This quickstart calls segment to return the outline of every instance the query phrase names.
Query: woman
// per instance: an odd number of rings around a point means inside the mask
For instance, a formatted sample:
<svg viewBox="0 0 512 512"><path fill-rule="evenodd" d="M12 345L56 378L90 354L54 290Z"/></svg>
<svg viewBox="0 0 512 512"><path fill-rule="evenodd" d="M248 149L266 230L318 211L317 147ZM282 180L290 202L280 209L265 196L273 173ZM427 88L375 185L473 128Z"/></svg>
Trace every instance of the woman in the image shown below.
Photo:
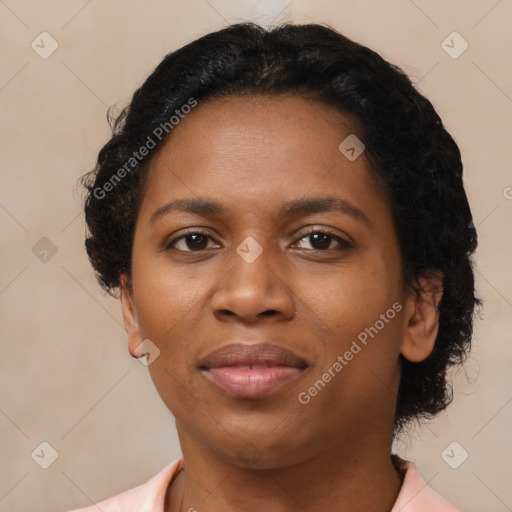
<svg viewBox="0 0 512 512"><path fill-rule="evenodd" d="M150 481L81 511L229 511L364 510L370 512L455 511L454 507L424 483L414 464L391 453L392 442L413 422L434 416L452 401L446 373L451 366L462 363L470 347L476 299L471 257L477 246L477 237L463 184L460 152L429 101L416 91L404 73L371 50L348 39L327 26L286 24L268 31L254 24L243 22L209 34L166 56L114 123L112 137L99 154L96 169L83 180L89 192L84 206L89 233L85 247L102 286L113 294L119 289L130 354L144 358L158 393L175 418L183 457L171 463Z"/></svg>

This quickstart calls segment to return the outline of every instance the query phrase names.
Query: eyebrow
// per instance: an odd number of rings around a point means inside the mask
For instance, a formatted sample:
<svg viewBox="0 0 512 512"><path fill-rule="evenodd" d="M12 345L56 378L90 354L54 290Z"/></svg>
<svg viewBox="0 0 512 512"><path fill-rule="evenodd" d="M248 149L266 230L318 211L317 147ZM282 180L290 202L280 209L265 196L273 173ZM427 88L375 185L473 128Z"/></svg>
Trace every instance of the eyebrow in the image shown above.
<svg viewBox="0 0 512 512"><path fill-rule="evenodd" d="M352 217L357 220L361 221L369 227L371 227L371 222L364 212L348 201L339 197L320 197L316 198L303 199L288 201L281 206L277 214L281 218L324 212L338 212ZM202 216L217 216L229 213L227 208L220 203L202 198L189 198L185 199L178 199L163 205L156 210L152 215L150 219L150 223L154 223L162 217L170 212L179 211L190 213Z"/></svg>

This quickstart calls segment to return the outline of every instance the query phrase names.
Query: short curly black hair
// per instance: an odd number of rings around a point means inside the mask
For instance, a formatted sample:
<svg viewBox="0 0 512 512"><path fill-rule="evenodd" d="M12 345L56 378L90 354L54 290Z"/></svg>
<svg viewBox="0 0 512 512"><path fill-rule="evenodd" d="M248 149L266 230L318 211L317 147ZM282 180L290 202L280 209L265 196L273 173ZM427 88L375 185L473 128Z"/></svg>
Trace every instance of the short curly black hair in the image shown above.
<svg viewBox="0 0 512 512"><path fill-rule="evenodd" d="M389 200L400 247L404 282L419 293L417 278L435 270L443 272L443 295L439 307L439 331L433 351L423 362L410 362L401 356L401 374L395 416L395 436L413 420L429 419L445 408L453 399L452 388L448 381L448 368L464 362L471 345L475 308L482 301L474 295L473 263L470 258L477 246L477 235L462 180L463 168L459 148L444 127L431 102L418 92L404 72L370 49L347 38L326 24L284 24L269 29L248 22L235 24L203 36L168 54L134 94L131 102L115 119L108 113L113 135L99 153L95 169L81 178L87 192L84 205L88 234L84 245L101 287L116 297L122 275L130 277L132 247L134 230L149 164L180 118L194 105L207 99L246 94L274 95L284 93L308 96L343 113L354 115L362 124L365 153L378 181Z"/></svg>

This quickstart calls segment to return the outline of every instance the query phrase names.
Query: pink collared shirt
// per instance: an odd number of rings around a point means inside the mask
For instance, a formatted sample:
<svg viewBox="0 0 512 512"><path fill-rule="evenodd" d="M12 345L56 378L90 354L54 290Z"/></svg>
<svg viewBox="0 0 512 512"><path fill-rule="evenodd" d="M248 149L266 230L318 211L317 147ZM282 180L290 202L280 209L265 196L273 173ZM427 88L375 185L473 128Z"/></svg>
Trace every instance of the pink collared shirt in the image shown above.
<svg viewBox="0 0 512 512"><path fill-rule="evenodd" d="M164 512L165 495L169 485L181 468L183 463L183 457L174 461L145 483L136 487L116 495L89 507L71 510L69 512L112 512ZM426 484L417 469L414 463L398 458L400 464L405 473L404 480L398 496L391 512L460 512Z"/></svg>

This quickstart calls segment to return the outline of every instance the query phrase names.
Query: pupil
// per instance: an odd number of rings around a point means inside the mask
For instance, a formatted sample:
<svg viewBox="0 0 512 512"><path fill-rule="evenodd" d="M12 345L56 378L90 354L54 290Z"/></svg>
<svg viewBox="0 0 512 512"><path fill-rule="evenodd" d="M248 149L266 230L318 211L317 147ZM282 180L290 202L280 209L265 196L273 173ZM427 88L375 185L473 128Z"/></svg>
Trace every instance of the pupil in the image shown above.
<svg viewBox="0 0 512 512"><path fill-rule="evenodd" d="M189 248L201 248L201 245L205 245L204 244L206 238L204 235L198 234L191 234L193 235L189 235L189 240L193 238L193 242L192 244L188 243L189 247ZM193 246L191 247L190 246L191 244ZM198 242L199 239L199 244Z"/></svg>
<svg viewBox="0 0 512 512"><path fill-rule="evenodd" d="M314 241L316 244L320 243L321 248L325 249L329 247L330 243L330 236L322 233L314 233L316 234L311 234L310 237L313 237Z"/></svg>

